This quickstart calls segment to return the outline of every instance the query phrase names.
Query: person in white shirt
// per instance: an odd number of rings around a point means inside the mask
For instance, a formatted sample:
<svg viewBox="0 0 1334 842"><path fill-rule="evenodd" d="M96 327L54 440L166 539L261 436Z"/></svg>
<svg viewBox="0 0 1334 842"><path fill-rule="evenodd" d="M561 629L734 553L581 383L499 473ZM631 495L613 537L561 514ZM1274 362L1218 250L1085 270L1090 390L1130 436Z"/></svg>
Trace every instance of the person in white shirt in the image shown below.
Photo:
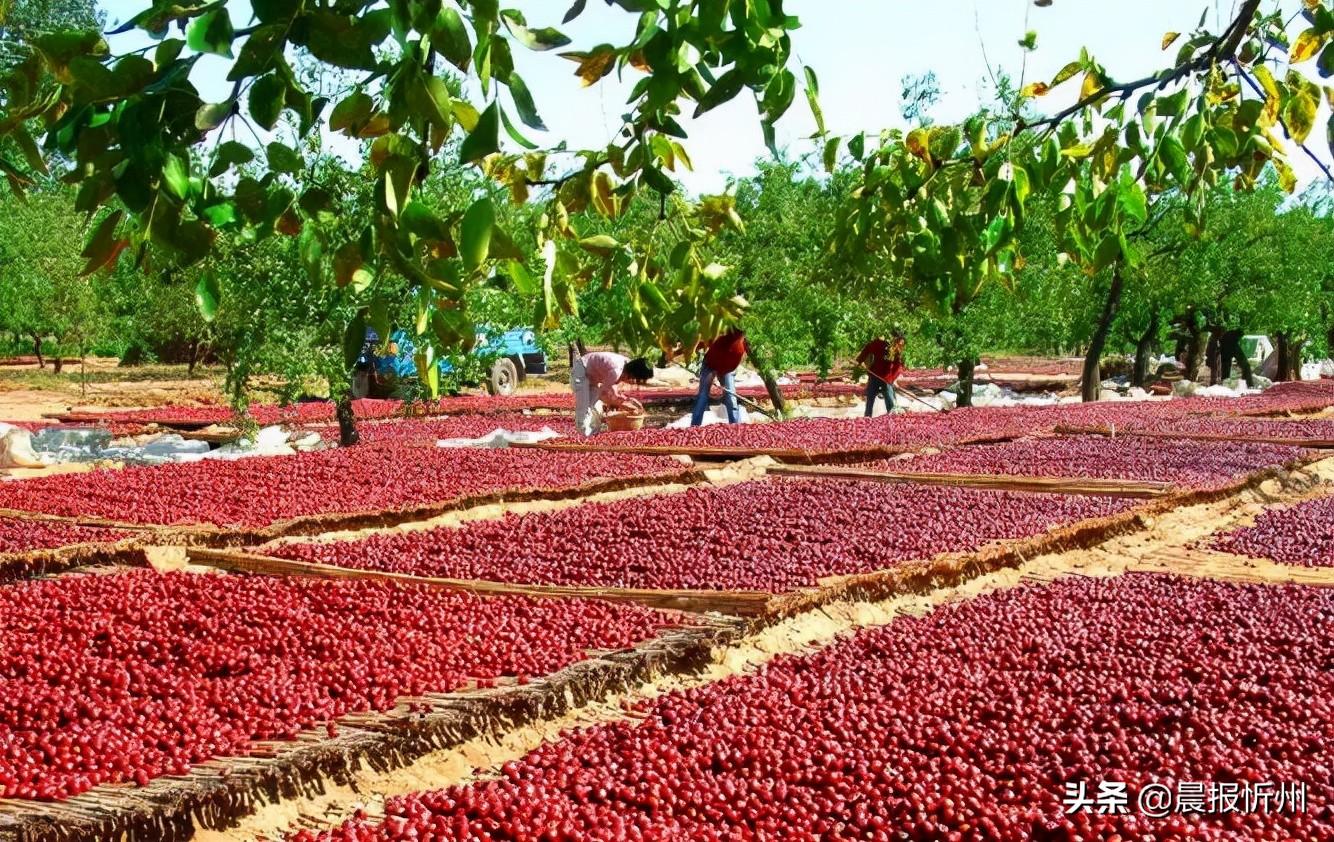
<svg viewBox="0 0 1334 842"><path fill-rule="evenodd" d="M653 377L653 367L643 358L631 359L613 352L590 352L575 360L571 372L571 384L575 398L575 424L581 435L591 435L593 431L592 407L599 399L605 407L627 409L643 412L643 407L638 401L621 393L618 385L623 382L643 382Z"/></svg>

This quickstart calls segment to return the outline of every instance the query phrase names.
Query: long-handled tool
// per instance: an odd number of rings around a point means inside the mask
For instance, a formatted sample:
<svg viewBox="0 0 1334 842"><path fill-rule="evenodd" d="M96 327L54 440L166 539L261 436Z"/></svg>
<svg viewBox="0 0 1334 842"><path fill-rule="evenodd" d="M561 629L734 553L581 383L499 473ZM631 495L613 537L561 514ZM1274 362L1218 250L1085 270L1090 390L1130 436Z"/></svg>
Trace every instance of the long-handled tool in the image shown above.
<svg viewBox="0 0 1334 842"><path fill-rule="evenodd" d="M721 390L726 394L731 394L733 398L743 403L764 415L772 420L778 420L774 414L770 412L754 401L740 395L734 390L726 388L722 382L722 377L720 374L715 380ZM682 367L698 378L701 376L700 372L693 369L683 363Z"/></svg>
<svg viewBox="0 0 1334 842"><path fill-rule="evenodd" d="M875 374L868 369L866 372L869 377L874 377L889 386L897 394L905 395L923 405L936 412L948 412L948 409L942 406L940 407L933 406L922 399L903 389L901 389L894 384Z"/></svg>

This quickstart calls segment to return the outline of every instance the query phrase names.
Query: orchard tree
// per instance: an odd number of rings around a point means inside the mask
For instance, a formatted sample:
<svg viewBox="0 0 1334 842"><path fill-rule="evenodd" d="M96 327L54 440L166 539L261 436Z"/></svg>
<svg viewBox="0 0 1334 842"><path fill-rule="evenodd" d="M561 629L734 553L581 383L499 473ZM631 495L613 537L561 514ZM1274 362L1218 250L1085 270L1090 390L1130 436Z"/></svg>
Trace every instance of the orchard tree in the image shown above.
<svg viewBox="0 0 1334 842"><path fill-rule="evenodd" d="M1244 190L1254 187L1267 166L1273 166L1285 191L1297 182L1287 158L1298 151L1324 163L1304 145L1314 129L1324 99L1334 100L1334 89L1312 80L1334 74L1334 15L1322 0L1306 1L1302 13L1288 20L1278 11L1262 11L1260 0L1244 0L1224 29L1215 33L1206 28L1207 13L1190 34L1168 33L1161 39L1164 50L1179 44L1169 67L1135 80L1119 81L1086 50L1048 81L1023 85L1007 130L997 131L974 118L959 127L935 126L885 134L876 150L862 154L860 135L848 143L854 158L863 164L862 178L837 240L838 247L886 254L897 263L909 285L942 317L959 316L984 283L1006 279L1025 265L1014 241L1024 222L1024 204L1034 191L1059 199L1056 221L1063 253L1092 278L1108 274L1107 290L1086 351L1082 389L1085 400L1097 399L1100 382L1099 362L1122 299L1128 273L1141 271L1143 254L1140 244L1169 205L1179 204L1193 233L1203 228L1206 192L1228 179ZM1040 96L1075 80L1082 86L1074 104L1035 120L1024 111ZM976 359L967 342L959 342L961 381ZM1028 32L1021 44L1034 50L1037 33Z"/></svg>
<svg viewBox="0 0 1334 842"><path fill-rule="evenodd" d="M66 30L33 38L34 51L7 76L0 134L16 138L35 167L46 157L24 138L23 125L37 119L45 131L44 148L74 161L66 177L78 190L77 209L97 219L88 247L90 271L126 258L141 263L158 250L180 267L208 263L222 234L254 241L279 234L298 238L313 282L370 288L381 275L400 278L415 301L421 344L432 353L466 345L475 333L460 306L471 290L502 273L540 300L545 323L553 324L584 284L623 273L647 325L632 341L669 347L699 335L708 320L733 317L743 302L719 298L697 246L739 221L729 196L709 197L687 207L668 174L688 160L680 118L683 108L700 115L745 93L755 98L767 136L803 86L791 65L790 31L799 25L778 0L659 2L616 0L615 6L634 16L633 38L576 49L560 30L486 0L252 0L250 20L233 19L237 4L219 0L155 0L114 32L138 29L157 41L152 48L115 55L98 32ZM537 148L524 132L544 128L540 112L512 57L517 49L548 52L552 69L564 66L586 87L615 72L637 77L616 141L599 149ZM504 184L513 201L541 207L535 259L514 252L489 193L437 210L420 200L421 189L447 153L450 138L459 139L456 160ZM325 131L365 141L374 203L353 236L329 230L330 196L306 177ZM678 207L681 239L673 248L642 249L606 236L581 237L575 214L617 217L641 200L660 211ZM229 89L218 99L203 96L192 70L205 54L224 58ZM348 355L374 314L392 305L373 296L346 324ZM305 65L338 70L327 89L309 83ZM0 158L14 190L25 185L17 162ZM586 0L576 0L563 17L567 23L583 14Z"/></svg>
<svg viewBox="0 0 1334 842"><path fill-rule="evenodd" d="M53 366L58 374L62 366L61 351L76 351L81 357L87 354L96 338L101 321L101 308L94 290L81 275L85 262L69 244L79 242L85 233L82 219L73 211L71 196L67 192L44 190L29 197L27 203L7 202L0 217L0 328L31 340L40 367L44 366L43 351L45 341L52 337L57 345Z"/></svg>

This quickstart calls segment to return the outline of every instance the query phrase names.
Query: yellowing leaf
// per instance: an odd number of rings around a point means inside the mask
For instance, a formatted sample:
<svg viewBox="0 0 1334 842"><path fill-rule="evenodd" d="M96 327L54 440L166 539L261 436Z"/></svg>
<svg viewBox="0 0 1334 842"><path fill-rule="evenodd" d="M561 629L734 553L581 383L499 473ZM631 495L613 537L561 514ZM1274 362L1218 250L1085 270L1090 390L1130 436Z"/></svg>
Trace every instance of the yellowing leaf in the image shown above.
<svg viewBox="0 0 1334 842"><path fill-rule="evenodd" d="M928 131L918 128L909 133L905 140L905 144L908 150L913 154L926 161L930 161L930 154L928 146Z"/></svg>
<svg viewBox="0 0 1334 842"><path fill-rule="evenodd" d="M1165 33L1161 42L1161 49L1165 50L1180 37L1180 32L1174 32L1170 31Z"/></svg>
<svg viewBox="0 0 1334 842"><path fill-rule="evenodd" d="M1044 95L1050 90L1050 86L1046 83L1041 81L1036 81L1023 87L1020 94L1025 97L1039 97Z"/></svg>
<svg viewBox="0 0 1334 842"><path fill-rule="evenodd" d="M1280 92L1276 82L1267 66L1262 64L1258 64L1254 67L1253 72L1255 77L1268 96L1273 97L1279 96Z"/></svg>
<svg viewBox="0 0 1334 842"><path fill-rule="evenodd" d="M1101 80L1097 73L1087 72L1084 77L1080 95L1082 100L1096 94L1102 87Z"/></svg>
<svg viewBox="0 0 1334 842"><path fill-rule="evenodd" d="M1290 61L1294 64L1303 62L1315 56L1319 51L1327 37L1320 34L1313 28L1309 28L1301 32L1291 48Z"/></svg>
<svg viewBox="0 0 1334 842"><path fill-rule="evenodd" d="M1081 62L1073 61L1066 65L1054 76L1049 86L1053 88L1074 77L1082 68Z"/></svg>
<svg viewBox="0 0 1334 842"><path fill-rule="evenodd" d="M1292 139L1299 144L1304 142L1311 132L1313 128L1318 108L1318 102L1305 91L1298 91L1289 97L1283 108L1282 114L1284 123Z"/></svg>
<svg viewBox="0 0 1334 842"><path fill-rule="evenodd" d="M1295 174L1292 169L1283 159L1276 157L1270 160L1274 166L1277 173L1280 185L1285 192L1290 193L1294 192L1297 182Z"/></svg>

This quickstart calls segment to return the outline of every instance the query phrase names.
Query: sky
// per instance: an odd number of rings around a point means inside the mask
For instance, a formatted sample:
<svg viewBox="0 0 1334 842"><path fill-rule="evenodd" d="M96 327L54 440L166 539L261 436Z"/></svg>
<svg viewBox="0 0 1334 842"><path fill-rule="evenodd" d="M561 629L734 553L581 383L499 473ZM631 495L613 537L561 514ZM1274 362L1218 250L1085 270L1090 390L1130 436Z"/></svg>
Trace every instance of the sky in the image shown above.
<svg viewBox="0 0 1334 842"><path fill-rule="evenodd" d="M1137 78L1169 64L1175 53L1159 49L1165 31L1190 32L1204 14L1214 32L1230 18L1235 0L1056 0L1046 8L1035 7L1031 0L787 0L783 9L803 22L792 38L797 59L817 71L826 123L830 131L842 135L902 126L900 91L903 77L934 71L943 97L930 114L938 123L959 119L992 99L989 67L1029 81L1050 78L1085 46L1115 79ZM572 149L603 146L613 137L638 72L628 69L622 81L613 74L591 88L581 88L572 63L514 45L516 69L530 86L549 133L528 133L538 143L550 147L564 139ZM755 160L767 156L753 102L745 95L695 120L684 120L694 172L678 173L690 192L721 192L731 178L753 173ZM573 24L561 26L567 0L511 0L501 6L521 9L531 26L555 25L574 40L567 49L583 49L602 42L625 43L632 39L636 16L594 0ZM776 130L778 145L798 155L810 152L814 122L800 94ZM195 82L206 96L226 97L225 62L210 57L197 65ZM99 0L110 28L146 7L150 0ZM1039 107L1053 109L1072 102L1079 82L1074 81L1038 102ZM1290 158L1303 185L1321 174L1299 152ZM113 38L113 53L147 43L142 32ZM248 0L231 0L232 19L238 27L250 22ZM1037 31L1037 50L1026 54L1016 43L1028 29ZM350 142L335 138L330 143L345 157L357 154ZM1328 162L1330 154L1317 130L1311 147ZM1301 0L1278 0L1285 9L1296 10Z"/></svg>

